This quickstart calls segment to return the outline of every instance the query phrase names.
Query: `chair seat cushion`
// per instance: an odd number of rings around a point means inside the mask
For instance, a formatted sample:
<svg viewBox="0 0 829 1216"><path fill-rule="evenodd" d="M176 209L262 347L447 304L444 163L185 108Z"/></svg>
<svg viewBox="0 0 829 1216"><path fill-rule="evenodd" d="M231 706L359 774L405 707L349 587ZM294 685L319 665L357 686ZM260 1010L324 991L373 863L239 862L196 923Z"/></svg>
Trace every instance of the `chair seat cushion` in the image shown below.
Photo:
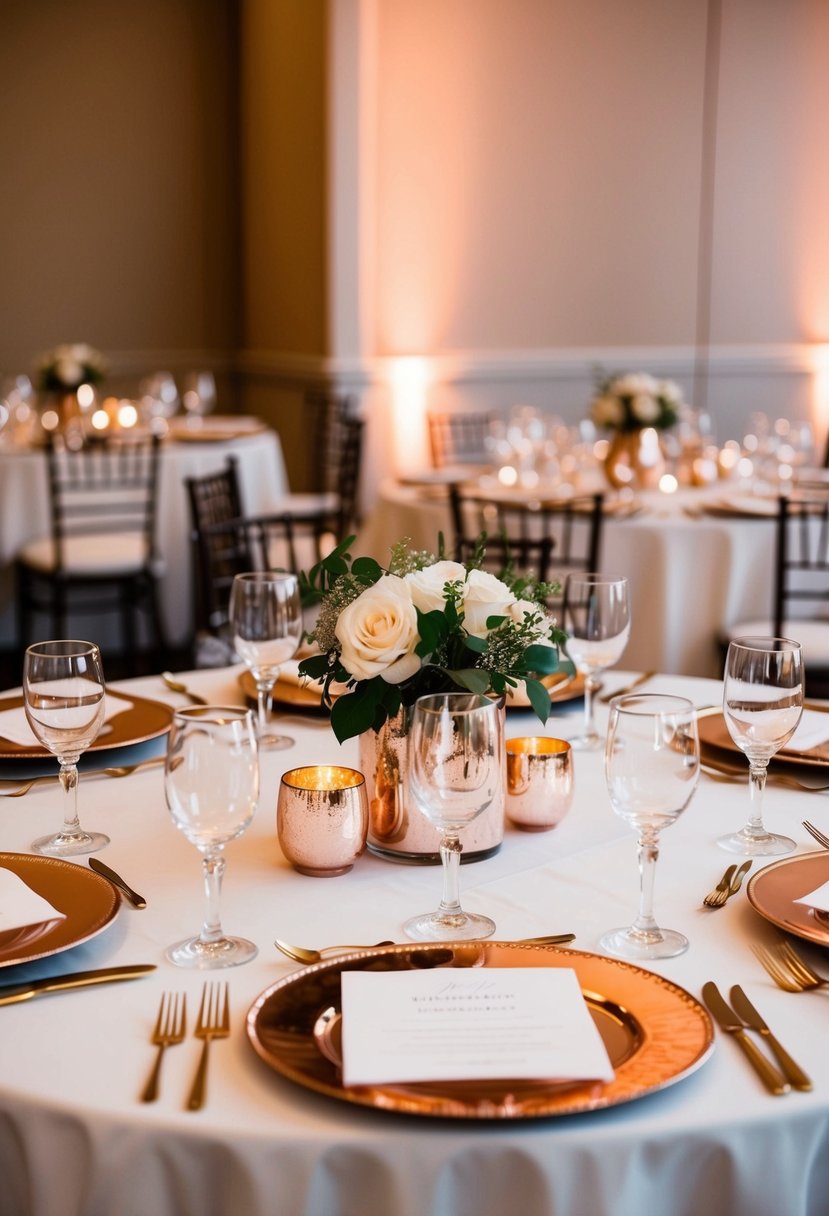
<svg viewBox="0 0 829 1216"><path fill-rule="evenodd" d="M148 557L144 537L139 533L111 533L69 538L64 545L64 561L62 569L66 575L101 577L105 576L120 577L139 573L146 565ZM33 540L24 546L18 554L18 560L33 569L45 573L53 573L56 569L56 554L54 541L50 536Z"/></svg>
<svg viewBox="0 0 829 1216"><path fill-rule="evenodd" d="M801 644L804 664L808 675L809 665L829 666L829 618L825 620L792 620L785 623L784 636ZM740 637L757 636L769 637L773 635L773 626L771 621L767 619L740 622L727 630L723 641L729 642Z"/></svg>

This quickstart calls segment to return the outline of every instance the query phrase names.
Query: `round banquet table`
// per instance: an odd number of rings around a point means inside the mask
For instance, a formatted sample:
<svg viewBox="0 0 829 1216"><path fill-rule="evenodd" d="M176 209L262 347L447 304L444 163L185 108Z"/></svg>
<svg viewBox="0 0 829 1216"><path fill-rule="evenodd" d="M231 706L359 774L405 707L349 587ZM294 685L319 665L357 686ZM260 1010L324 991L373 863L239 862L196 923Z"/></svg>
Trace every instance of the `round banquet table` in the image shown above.
<svg viewBox="0 0 829 1216"><path fill-rule="evenodd" d="M265 513L288 491L288 479L279 437L273 430L263 428L253 433L242 433L230 439L165 440L161 450L157 511L157 544L161 567L159 596L166 639L172 647L189 643L193 628L192 551L190 539L190 518L185 479L222 470L229 455L236 456L245 509L250 514ZM0 447L0 626L7 637L13 636L13 577L11 567L16 553L26 543L50 530L48 479L45 455L41 450ZM88 636L88 628L76 620L74 636ZM100 617L88 627L100 632Z"/></svg>
<svg viewBox="0 0 829 1216"><path fill-rule="evenodd" d="M623 660L629 667L714 677L722 672L722 659L717 640L723 631L741 620L755 619L771 613L775 530L773 502L756 498L753 505L744 493L739 498L745 513L712 513L727 492L721 485L702 489L682 489L672 496L649 490L636 494L634 513L609 513L604 521L600 567L605 573L628 576L631 591L632 629ZM381 484L376 505L359 531L357 551L387 563L392 545L408 536L415 549L435 550L441 530L450 545L453 534L446 490L432 486L420 487L387 479Z"/></svg>
<svg viewBox="0 0 829 1216"><path fill-rule="evenodd" d="M297 741L291 750L263 755L260 809L246 835L229 845L222 905L225 928L252 937L261 951L252 964L209 976L230 981L231 1038L212 1045L206 1107L195 1113L183 1108L200 1049L194 1037L165 1053L159 1101L145 1105L137 1099L155 1056L149 1040L162 991L186 991L192 1028L204 975L175 969L162 956L167 945L199 927L203 905L198 852L171 826L164 804L162 770L153 767L118 780L87 775L81 780L82 821L112 836L102 856L147 897L146 911L124 908L98 937L49 958L5 968L1 981L120 963L156 963L159 969L139 980L47 996L0 1009L0 1211L6 1216L361 1216L571 1216L736 1216L824 1216L829 1209L829 1053L825 1051L826 995L783 993L767 978L750 947L780 935L740 894L716 912L700 905L730 860L715 844L716 835L745 821L747 784L703 777L688 810L663 836L656 885L656 916L691 939L687 954L651 967L698 998L705 981L742 986L814 1081L814 1092L771 1097L733 1043L717 1032L713 1051L697 1070L656 1093L605 1111L536 1120L472 1121L436 1120L359 1107L307 1090L278 1075L255 1053L245 1031L246 1014L260 993L298 968L273 948L274 937L308 945L400 939L402 920L437 903L440 876L436 868L400 865L365 854L349 873L329 881L303 876L288 867L276 841L274 813L279 777L288 768L302 763L356 762L357 744L337 745L324 717L281 710L282 725ZM572 930L576 949L595 953L601 932L633 918L638 886L634 838L609 809L600 754L575 754L575 805L556 830L538 835L508 829L500 852L460 871L463 903L495 917L498 940ZM2 850L25 852L32 838L57 826L62 809L54 782L2 803ZM826 796L769 782L766 821L796 837L799 853L814 851L801 818L829 827ZM188 674L190 686L214 701L241 701L237 668ZM651 689L689 694L700 707L718 703L722 688L713 680L655 677ZM580 730L581 700L556 705L545 733L571 737ZM155 677L118 685L156 699L181 704ZM508 735L538 733L538 723L526 710L508 712ZM806 955L829 971L828 950L798 942ZM627 672L607 673L608 690L626 683Z"/></svg>

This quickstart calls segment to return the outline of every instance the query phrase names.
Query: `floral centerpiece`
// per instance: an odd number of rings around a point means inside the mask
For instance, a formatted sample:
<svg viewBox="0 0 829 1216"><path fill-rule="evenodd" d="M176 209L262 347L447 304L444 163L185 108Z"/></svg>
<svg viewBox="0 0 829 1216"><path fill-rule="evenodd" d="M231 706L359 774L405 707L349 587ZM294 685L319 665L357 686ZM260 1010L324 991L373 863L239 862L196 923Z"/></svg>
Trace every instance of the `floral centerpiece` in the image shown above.
<svg viewBox="0 0 829 1216"><path fill-rule="evenodd" d="M591 406L591 417L597 426L623 432L631 432L646 427L665 429L677 424L683 402L680 387L670 380L659 380L647 373L638 372L614 375L600 378Z"/></svg>
<svg viewBox="0 0 829 1216"><path fill-rule="evenodd" d="M413 551L405 541L393 547L388 569L367 556L351 560L348 550L355 538L349 537L302 578L305 599L320 602L319 616L311 638L321 652L300 662L300 673L323 684L323 700L330 708L332 729L340 742L382 725L424 694L457 690L503 695L524 680L528 698L539 719L546 721L550 709L549 693L539 677L557 669L559 647L567 638L544 608L544 599L557 589L506 569L500 578L483 569L486 539L482 537L468 566L429 553ZM345 688L335 700L330 692L334 683Z"/></svg>
<svg viewBox="0 0 829 1216"><path fill-rule="evenodd" d="M38 379L40 389L45 392L67 393L76 391L81 384L95 385L103 380L107 370L106 363L100 352L85 344L62 344L42 356L38 366Z"/></svg>

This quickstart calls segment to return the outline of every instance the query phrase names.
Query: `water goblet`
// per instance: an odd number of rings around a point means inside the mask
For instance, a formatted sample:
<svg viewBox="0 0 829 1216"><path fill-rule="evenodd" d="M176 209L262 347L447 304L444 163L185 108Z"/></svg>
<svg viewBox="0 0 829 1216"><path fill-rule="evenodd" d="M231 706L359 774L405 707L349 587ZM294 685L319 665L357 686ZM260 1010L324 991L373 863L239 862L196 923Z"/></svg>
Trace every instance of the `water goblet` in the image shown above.
<svg viewBox="0 0 829 1216"><path fill-rule="evenodd" d="M109 843L109 836L99 832L87 832L80 825L77 806L78 760L94 741L103 725L105 710L105 687L100 650L94 643L69 639L40 642L28 647L24 655L23 676L24 708L29 725L39 742L57 757L60 765L59 778L64 794L64 824L60 832L35 840L30 847L37 853L60 857L79 855L95 852Z"/></svg>
<svg viewBox="0 0 829 1216"><path fill-rule="evenodd" d="M226 864L223 852L226 843L244 833L253 818L259 795L259 767L257 742L252 712L238 707L192 706L175 712L168 740L164 779L166 803L174 824L201 851L205 889L205 914L201 933L169 946L164 955L177 966L198 969L211 969L238 965L252 960L258 952L255 944L243 938L226 936L221 925L220 908L221 883Z"/></svg>
<svg viewBox="0 0 829 1216"><path fill-rule="evenodd" d="M595 724L594 696L600 687L598 674L618 662L626 647L630 633L630 605L628 580L622 577L606 578L597 573L568 574L565 583L563 609L563 627L567 634L566 652L585 678L584 719L583 734L570 742L574 749L590 751L599 749L602 741Z"/></svg>
<svg viewBox="0 0 829 1216"><path fill-rule="evenodd" d="M462 847L459 836L464 828L504 792L503 699L494 700L484 695L459 692L427 695L415 701L409 738L409 780L414 803L441 833L440 854L443 870L443 896L437 911L416 916L403 925L406 935L416 940L438 941L477 939L492 935L496 925L489 917L464 912L460 906L458 879Z"/></svg>
<svg viewBox="0 0 829 1216"><path fill-rule="evenodd" d="M293 746L292 737L270 733L268 727L268 712L273 692L282 664L297 653L302 635L303 624L298 577L291 573L266 571L236 574L231 589L229 612L235 651L253 674L257 690L259 748L275 750Z"/></svg>
<svg viewBox="0 0 829 1216"><path fill-rule="evenodd" d="M601 948L613 955L627 959L646 960L673 957L685 951L690 943L681 932L659 928L653 913L653 891L660 831L674 822L687 806L698 784L700 756L696 714L693 704L685 698L661 694L630 694L612 700L605 752L605 776L613 811L637 830L640 880L639 912L631 926L606 932L600 939Z"/></svg>
<svg viewBox="0 0 829 1216"><path fill-rule="evenodd" d="M750 780L750 816L745 826L738 831L719 838L717 842L723 849L749 857L784 854L795 849L794 839L768 832L763 823L762 809L768 764L772 756L791 738L802 716L803 704L803 668L801 647L798 642L782 638L749 636L736 639L729 644L725 667L723 695L723 708L726 725L735 744L748 757Z"/></svg>

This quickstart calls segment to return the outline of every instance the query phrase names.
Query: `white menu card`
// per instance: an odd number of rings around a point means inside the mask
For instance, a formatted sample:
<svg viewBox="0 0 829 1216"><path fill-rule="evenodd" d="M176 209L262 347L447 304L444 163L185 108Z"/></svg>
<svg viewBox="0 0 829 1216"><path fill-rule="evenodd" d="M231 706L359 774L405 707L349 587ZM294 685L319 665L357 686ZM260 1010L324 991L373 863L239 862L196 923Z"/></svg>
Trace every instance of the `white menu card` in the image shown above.
<svg viewBox="0 0 829 1216"><path fill-rule="evenodd" d="M342 1023L343 1081L345 1085L377 1084L443 1080L504 1079L612 1079L614 1072L604 1044L585 1002L574 970L566 968L437 968L396 972L343 971L342 976Z"/></svg>
<svg viewBox="0 0 829 1216"><path fill-rule="evenodd" d="M31 889L25 881L12 871L4 867L0 867L0 933L46 922L65 918L65 914L55 909L47 900Z"/></svg>
<svg viewBox="0 0 829 1216"><path fill-rule="evenodd" d="M829 882L823 884L814 891L794 900L795 903L803 904L823 912L829 912Z"/></svg>

